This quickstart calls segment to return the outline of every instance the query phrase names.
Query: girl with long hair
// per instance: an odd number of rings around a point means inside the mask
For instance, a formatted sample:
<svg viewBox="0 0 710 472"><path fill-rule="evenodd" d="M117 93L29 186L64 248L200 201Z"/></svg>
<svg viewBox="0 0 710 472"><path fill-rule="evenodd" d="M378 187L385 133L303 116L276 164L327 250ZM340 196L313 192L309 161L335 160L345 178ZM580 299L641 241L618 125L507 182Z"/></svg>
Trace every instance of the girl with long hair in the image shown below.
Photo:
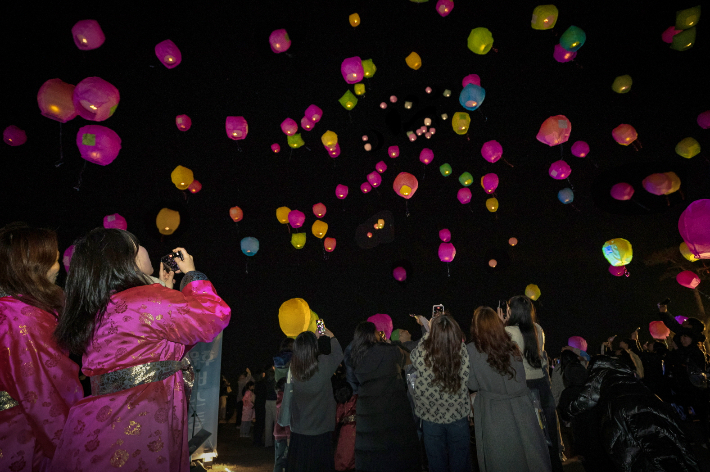
<svg viewBox="0 0 710 472"><path fill-rule="evenodd" d="M473 406L477 454L480 472L514 471L519 472L543 472L551 470L550 460L541 424L535 413L531 393L526 384L522 357L518 348L504 328L496 312L488 307L478 307L473 314L470 336L471 342L466 346L470 360L470 372L467 387L476 392Z"/></svg>
<svg viewBox="0 0 710 472"><path fill-rule="evenodd" d="M71 406L84 396L78 377L79 366L68 358L68 352L58 346L52 335L63 310L64 292L54 283L60 269L57 237L53 231L32 228L20 223L13 223L0 229L0 448L0 470L25 471L46 470L54 456L57 443Z"/></svg>
<svg viewBox="0 0 710 472"><path fill-rule="evenodd" d="M426 333L411 353L411 361L417 373L414 391L415 410L417 417L422 419L423 438L428 460L430 472L470 472L470 436L468 418L470 411L470 403L467 385L469 374L469 356L463 341L464 336L457 322L451 316L439 316L431 320L430 332Z"/></svg>
<svg viewBox="0 0 710 472"><path fill-rule="evenodd" d="M181 291L172 290L173 276L161 263L160 278L167 286L151 282L144 275L147 255L134 235L124 230L97 228L76 242L66 286L66 307L55 332L59 344L83 356L82 372L91 377L92 395L72 406L52 466L52 471L82 470L107 470L113 468L142 469L158 472L189 471L187 408L193 376L187 354L189 347L199 342L211 342L229 323L231 311L204 274L196 271L192 256L183 248L173 249L183 257L174 259L183 275Z"/></svg>

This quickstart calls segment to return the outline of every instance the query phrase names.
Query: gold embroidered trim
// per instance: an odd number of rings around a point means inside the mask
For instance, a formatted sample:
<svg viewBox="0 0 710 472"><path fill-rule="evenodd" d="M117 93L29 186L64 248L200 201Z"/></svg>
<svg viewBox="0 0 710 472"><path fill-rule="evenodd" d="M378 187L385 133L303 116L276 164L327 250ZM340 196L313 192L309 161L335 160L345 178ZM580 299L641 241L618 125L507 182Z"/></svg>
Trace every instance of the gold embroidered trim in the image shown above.
<svg viewBox="0 0 710 472"><path fill-rule="evenodd" d="M14 407L19 405L19 402L12 398L8 392L4 391L0 391L0 412Z"/></svg>
<svg viewBox="0 0 710 472"><path fill-rule="evenodd" d="M183 371L184 388L188 399L194 382L194 372L188 358L186 357L179 361L157 361L127 368L104 374L90 377L91 381L91 391L94 396L114 393L141 385L164 380L170 377L179 371Z"/></svg>

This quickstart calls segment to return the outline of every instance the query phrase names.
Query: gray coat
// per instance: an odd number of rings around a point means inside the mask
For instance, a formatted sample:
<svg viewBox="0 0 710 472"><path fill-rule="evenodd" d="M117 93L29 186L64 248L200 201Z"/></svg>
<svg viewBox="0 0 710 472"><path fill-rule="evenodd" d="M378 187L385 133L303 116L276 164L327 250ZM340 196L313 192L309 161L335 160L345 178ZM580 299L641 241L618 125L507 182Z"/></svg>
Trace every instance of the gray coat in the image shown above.
<svg viewBox="0 0 710 472"><path fill-rule="evenodd" d="M515 471L520 472L540 472L551 471L548 449L534 409L530 392L526 384L524 367L522 361L511 358L511 364L517 375L512 379L495 371L487 362L488 354L479 352L473 343L468 343L467 348L470 360L470 373L467 385L469 389L477 392L474 402L474 418L476 442L479 465L481 472Z"/></svg>

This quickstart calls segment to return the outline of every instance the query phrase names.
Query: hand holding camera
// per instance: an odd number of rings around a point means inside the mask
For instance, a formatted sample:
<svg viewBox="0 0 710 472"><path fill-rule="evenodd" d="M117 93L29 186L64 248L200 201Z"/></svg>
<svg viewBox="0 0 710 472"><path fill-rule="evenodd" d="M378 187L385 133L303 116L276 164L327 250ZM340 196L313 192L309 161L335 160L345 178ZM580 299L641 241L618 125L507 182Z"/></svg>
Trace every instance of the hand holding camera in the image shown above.
<svg viewBox="0 0 710 472"><path fill-rule="evenodd" d="M165 267L166 271L177 273L187 273L195 270L193 258L184 248L175 248L173 252L161 258L161 262Z"/></svg>

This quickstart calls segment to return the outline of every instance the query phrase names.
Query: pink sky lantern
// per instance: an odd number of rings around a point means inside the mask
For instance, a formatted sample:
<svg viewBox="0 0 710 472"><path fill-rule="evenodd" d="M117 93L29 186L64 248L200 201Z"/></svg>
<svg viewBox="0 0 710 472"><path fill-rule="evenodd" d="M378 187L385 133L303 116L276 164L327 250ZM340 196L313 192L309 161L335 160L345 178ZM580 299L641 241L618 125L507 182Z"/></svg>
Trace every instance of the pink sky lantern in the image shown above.
<svg viewBox="0 0 710 472"><path fill-rule="evenodd" d="M673 26L669 26L662 34L662 40L666 43L671 44L673 41L673 37L678 34L682 32L682 30L678 30Z"/></svg>
<svg viewBox="0 0 710 472"><path fill-rule="evenodd" d="M399 156L400 151L398 146L390 146L388 149L388 154L390 158L395 158Z"/></svg>
<svg viewBox="0 0 710 472"><path fill-rule="evenodd" d="M670 334L670 329L661 321L653 321L649 323L649 331L653 339L660 340L665 340Z"/></svg>
<svg viewBox="0 0 710 472"><path fill-rule="evenodd" d="M235 206L230 208L229 213L230 217L235 223L241 221L243 218L243 213L242 209L238 206Z"/></svg>
<svg viewBox="0 0 710 472"><path fill-rule="evenodd" d="M392 320L390 316L386 314L375 314L366 319L367 321L375 324L377 331L383 331L387 339L389 339L393 330L393 324Z"/></svg>
<svg viewBox="0 0 710 472"><path fill-rule="evenodd" d="M288 219L289 223L292 228L298 228L302 227L305 221L305 214L298 210L293 210L288 213Z"/></svg>
<svg viewBox="0 0 710 472"><path fill-rule="evenodd" d="M401 267L396 267L393 271L393 278L399 282L403 282L406 280L407 276L406 270L403 267L399 266Z"/></svg>
<svg viewBox="0 0 710 472"><path fill-rule="evenodd" d="M318 218L323 218L321 217L325 216L327 210L325 205L322 203L318 203L313 205L313 211L314 215Z"/></svg>
<svg viewBox="0 0 710 472"><path fill-rule="evenodd" d="M168 39L158 43L155 47L155 53L160 62L168 69L172 69L181 63L182 57L180 50L173 41Z"/></svg>
<svg viewBox="0 0 710 472"><path fill-rule="evenodd" d="M282 132L288 136L295 135L298 131L298 125L294 120L290 118L286 118L280 125Z"/></svg>
<svg viewBox="0 0 710 472"><path fill-rule="evenodd" d="M691 252L697 257L701 259L710 259L710 233L707 228L710 228L710 200L706 199L701 199L693 202L684 210L679 219L678 228L681 236Z"/></svg>
<svg viewBox="0 0 710 472"><path fill-rule="evenodd" d="M676 277L678 283L683 286L691 289L695 289L699 285L701 281L699 277L692 271L687 270L679 273Z"/></svg>
<svg viewBox="0 0 710 472"><path fill-rule="evenodd" d="M46 81L41 87L37 95L38 105L43 116L64 123L72 119L77 116L77 112L73 102L73 94L75 86L64 82L57 78Z"/></svg>
<svg viewBox="0 0 710 472"><path fill-rule="evenodd" d="M73 93L73 102L76 110L79 115L87 120L100 122L106 120L115 112L120 100L120 95L118 89L108 82L98 77L88 77L77 84Z"/></svg>
<svg viewBox="0 0 710 472"><path fill-rule="evenodd" d="M427 148L424 148L420 153L419 160L426 165L430 164L433 160L434 156L434 154L432 150Z"/></svg>
<svg viewBox="0 0 710 472"><path fill-rule="evenodd" d="M657 174L652 174L643 179L642 184L645 190L655 195L664 195L668 193L671 189L673 185L672 181L667 174L663 173L655 173Z"/></svg>
<svg viewBox="0 0 710 472"><path fill-rule="evenodd" d="M621 182L614 185L610 190L610 194L614 199L622 201L630 200L635 192L634 188L629 184L625 182Z"/></svg>
<svg viewBox="0 0 710 472"><path fill-rule="evenodd" d="M336 143L332 150L327 148L329 147L325 147L328 152L328 153L331 158L335 158L339 156L341 153L341 149L339 143Z"/></svg>
<svg viewBox="0 0 710 472"><path fill-rule="evenodd" d="M377 171L373 171L367 175L367 180L374 188L379 187L382 181L382 177L381 176Z"/></svg>
<svg viewBox="0 0 710 472"><path fill-rule="evenodd" d="M608 269L611 274L617 277L621 277L627 273L627 269L626 266L616 266L610 265Z"/></svg>
<svg viewBox="0 0 710 472"><path fill-rule="evenodd" d="M279 153L280 151L280 145L277 143L273 143L270 148L275 153Z"/></svg>
<svg viewBox="0 0 710 472"><path fill-rule="evenodd" d="M678 315L674 317L676 318L675 319L678 323L682 325L684 322L688 320L688 317L683 315Z"/></svg>
<svg viewBox="0 0 710 472"><path fill-rule="evenodd" d="M450 242L451 238L451 233L449 229L445 228L439 231L439 237L442 242Z"/></svg>
<svg viewBox="0 0 710 472"><path fill-rule="evenodd" d="M273 52L278 54L287 51L291 45L291 41L285 29L279 29L274 31L270 34L269 39L270 46Z"/></svg>
<svg viewBox="0 0 710 472"><path fill-rule="evenodd" d="M467 187L463 187L458 190L457 194L457 198L461 204L469 204L472 198L472 194L471 190Z"/></svg>
<svg viewBox="0 0 710 472"><path fill-rule="evenodd" d="M571 150L572 154L577 157L582 158L586 157L590 151L590 147L586 142L582 141L577 141L572 145Z"/></svg>
<svg viewBox="0 0 710 472"><path fill-rule="evenodd" d="M469 84L471 84L479 86L481 85L480 77L476 74L471 74L466 76L465 76L462 81L462 87L464 88Z"/></svg>
<svg viewBox="0 0 710 472"><path fill-rule="evenodd" d="M341 73L345 81L349 84L353 84L361 82L364 77L364 72L362 64L361 58L356 56L357 57L346 58L341 64Z"/></svg>
<svg viewBox="0 0 710 472"><path fill-rule="evenodd" d="M27 141L27 137L25 131L14 125L9 125L3 132L3 141L7 144L11 146L19 146L23 144Z"/></svg>
<svg viewBox="0 0 710 472"><path fill-rule="evenodd" d="M90 162L103 166L110 164L118 155L121 148L121 140L117 133L106 127L99 125L88 125L80 128L77 134L76 142L82 158Z"/></svg>
<svg viewBox="0 0 710 472"><path fill-rule="evenodd" d="M105 40L105 36L98 22L95 20L88 19L77 22L71 29L73 39L77 47L81 50L92 50L101 46Z"/></svg>
<svg viewBox="0 0 710 472"><path fill-rule="evenodd" d="M202 189L202 185L198 180L194 179L192 183L188 186L188 191L189 191L193 194L197 193Z"/></svg>
<svg viewBox="0 0 710 472"><path fill-rule="evenodd" d="M489 194L495 191L499 184L499 180L498 176L494 173L490 173L483 176L481 180L481 185L485 191L485 192Z"/></svg>
<svg viewBox="0 0 710 472"><path fill-rule="evenodd" d="M571 131L571 122L563 115L555 115L546 119L541 126L536 138L539 141L550 146L558 145L568 141Z"/></svg>
<svg viewBox="0 0 710 472"><path fill-rule="evenodd" d="M456 250L453 244L449 242L442 242L439 247L438 252L438 256L442 262L450 262L454 260L456 254Z"/></svg>
<svg viewBox="0 0 710 472"><path fill-rule="evenodd" d="M564 160L559 160L553 163L552 163L549 169L549 174L553 179L558 180L564 180L569 176L571 172L571 168Z"/></svg>
<svg viewBox="0 0 710 472"><path fill-rule="evenodd" d="M225 129L228 137L233 140L241 140L245 139L248 133L248 124L246 120L243 116L227 116L225 123Z"/></svg>
<svg viewBox="0 0 710 472"><path fill-rule="evenodd" d="M499 160L502 156L503 150L502 146L499 142L495 140L491 140L483 144L481 150L481 154L485 160L491 163L494 163Z"/></svg>
<svg viewBox="0 0 710 472"><path fill-rule="evenodd" d="M181 115L177 115L175 119L176 125L179 130L184 132L190 129L192 123L190 117L187 115L183 114Z"/></svg>
<svg viewBox="0 0 710 472"><path fill-rule="evenodd" d="M336 246L336 238L328 237L327 236L324 240L324 248L326 252L333 252Z"/></svg>
<svg viewBox="0 0 710 472"><path fill-rule="evenodd" d="M398 174L394 181L393 186L394 191L400 196L406 199L410 199L414 194L418 188L418 181L415 176L406 172L402 172Z"/></svg>
<svg viewBox="0 0 710 472"><path fill-rule="evenodd" d="M301 120L300 122L301 126L304 130L309 131L314 128L315 123L307 118L305 115Z"/></svg>
<svg viewBox="0 0 710 472"><path fill-rule="evenodd" d="M376 164L376 168L377 172L382 173L383 173L387 170L387 166L384 161L381 161Z"/></svg>
<svg viewBox="0 0 710 472"><path fill-rule="evenodd" d="M583 338L579 336L573 336L568 339L568 346L579 349L586 352L588 347L587 341Z"/></svg>
<svg viewBox="0 0 710 472"><path fill-rule="evenodd" d="M436 6L436 10L442 17L446 17L450 14L454 7L454 2L451 0L438 0Z"/></svg>
<svg viewBox="0 0 710 472"><path fill-rule="evenodd" d="M612 134L613 138L617 143L622 145L627 146L633 142L639 137L634 127L628 124L621 124L612 130Z"/></svg>
<svg viewBox="0 0 710 472"><path fill-rule="evenodd" d="M372 186L367 182L363 182L360 187L361 192L365 194L369 193L372 189Z"/></svg>
<svg viewBox="0 0 710 472"><path fill-rule="evenodd" d="M697 118L697 122L699 126L703 129L707 129L710 128L710 109L699 114Z"/></svg>
<svg viewBox="0 0 710 472"><path fill-rule="evenodd" d="M64 251L63 255L62 262L66 272L69 272L70 267L70 263L74 252L75 246L71 245Z"/></svg>
<svg viewBox="0 0 710 472"><path fill-rule="evenodd" d="M109 229L116 229L127 230L127 223L124 217L117 213L109 215L107 215L103 218L103 227Z"/></svg>
<svg viewBox="0 0 710 472"><path fill-rule="evenodd" d="M561 46L560 44L556 44L554 48L553 56L556 61L560 63L566 63L571 61L575 59L577 52L575 51L568 51Z"/></svg>
<svg viewBox="0 0 710 472"><path fill-rule="evenodd" d="M342 184L338 184L336 187L335 192L337 198L342 200L346 198L349 190L347 186Z"/></svg>
<svg viewBox="0 0 710 472"><path fill-rule="evenodd" d="M323 111L319 107L313 104L306 109L305 113L305 117L315 123L319 122L323 115Z"/></svg>

